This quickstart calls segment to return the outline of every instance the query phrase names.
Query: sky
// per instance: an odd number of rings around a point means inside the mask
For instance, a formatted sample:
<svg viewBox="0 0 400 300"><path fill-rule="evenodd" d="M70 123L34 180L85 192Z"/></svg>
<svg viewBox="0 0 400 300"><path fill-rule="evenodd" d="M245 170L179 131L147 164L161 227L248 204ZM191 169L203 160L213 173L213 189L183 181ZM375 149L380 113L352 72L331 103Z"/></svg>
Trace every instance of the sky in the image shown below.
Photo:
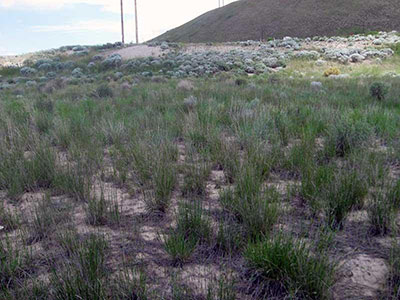
<svg viewBox="0 0 400 300"><path fill-rule="evenodd" d="M121 41L120 6L120 0L0 0L0 55L14 55L55 48L67 45L93 45ZM138 7L139 33L140 42L146 41L186 22L208 11L218 7L218 0L137 0ZM125 42L135 42L134 9L134 0L124 0ZM226 5L237 0L224 0Z"/></svg>

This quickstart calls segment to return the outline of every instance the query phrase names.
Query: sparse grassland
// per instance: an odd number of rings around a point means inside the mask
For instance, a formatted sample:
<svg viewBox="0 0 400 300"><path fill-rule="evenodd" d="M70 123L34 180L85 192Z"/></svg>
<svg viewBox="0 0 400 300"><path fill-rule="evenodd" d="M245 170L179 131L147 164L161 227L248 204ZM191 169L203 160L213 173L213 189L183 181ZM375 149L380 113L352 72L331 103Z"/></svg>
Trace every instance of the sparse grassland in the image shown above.
<svg viewBox="0 0 400 300"><path fill-rule="evenodd" d="M358 291L377 299L399 299L399 273L398 218L400 198L400 87L398 78L386 77L384 96L374 83L383 81L374 77L334 79L322 77L327 66L315 67L311 62L293 60L283 72L246 78L230 75L193 79L187 89L177 88L179 80L138 77L129 89L100 80L65 86L54 81L51 93L39 88L25 87L17 93L12 89L0 91L0 299L216 299L349 299ZM353 66L353 73L362 72L375 75L375 65ZM309 76L315 76L322 82L322 90L311 89ZM352 264L350 271L342 267L361 256L372 263ZM397 56L380 66L379 74L394 66ZM369 287L363 287L363 272L370 272ZM294 70L302 70L308 75L292 77ZM378 259L383 261L382 268L374 269ZM348 73L351 66L342 66L342 73ZM3 71L4 75L13 76L12 69Z"/></svg>

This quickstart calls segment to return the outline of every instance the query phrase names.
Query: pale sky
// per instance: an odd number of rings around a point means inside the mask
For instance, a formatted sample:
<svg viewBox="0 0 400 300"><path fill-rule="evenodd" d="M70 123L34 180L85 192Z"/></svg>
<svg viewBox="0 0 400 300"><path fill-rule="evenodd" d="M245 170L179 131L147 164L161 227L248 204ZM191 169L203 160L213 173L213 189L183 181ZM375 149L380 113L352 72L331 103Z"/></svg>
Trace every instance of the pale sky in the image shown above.
<svg viewBox="0 0 400 300"><path fill-rule="evenodd" d="M55 48L65 45L90 45L121 41L120 8L120 0L0 0L0 55L12 55L47 49ZM141 42L148 40L184 23L208 11L218 7L218 0L137 0L138 4L139 30L139 37ZM125 37L126 42L134 41L134 0L123 0L124 5ZM224 0L226 5L238 0Z"/></svg>

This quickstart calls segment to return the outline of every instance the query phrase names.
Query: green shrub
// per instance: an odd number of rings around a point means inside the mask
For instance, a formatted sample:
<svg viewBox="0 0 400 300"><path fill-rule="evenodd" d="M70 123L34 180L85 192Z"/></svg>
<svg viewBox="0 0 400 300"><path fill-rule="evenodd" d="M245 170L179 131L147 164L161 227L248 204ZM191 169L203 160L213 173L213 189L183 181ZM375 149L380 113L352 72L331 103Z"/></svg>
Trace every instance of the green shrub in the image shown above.
<svg viewBox="0 0 400 300"><path fill-rule="evenodd" d="M244 253L244 256L256 282L266 285L267 287L261 290L268 291L268 285L282 291L286 295L296 296L296 299L329 299L329 291L334 282L334 268L325 255L320 254L316 256L312 253L310 249L305 243L281 234L277 234L272 240L266 239L254 243L250 243ZM273 296L266 294L263 299L268 299L268 296Z"/></svg>
<svg viewBox="0 0 400 300"><path fill-rule="evenodd" d="M370 87L370 95L375 99L380 100L378 101L383 101L388 93L389 89L389 87L387 84L379 82L374 82Z"/></svg>

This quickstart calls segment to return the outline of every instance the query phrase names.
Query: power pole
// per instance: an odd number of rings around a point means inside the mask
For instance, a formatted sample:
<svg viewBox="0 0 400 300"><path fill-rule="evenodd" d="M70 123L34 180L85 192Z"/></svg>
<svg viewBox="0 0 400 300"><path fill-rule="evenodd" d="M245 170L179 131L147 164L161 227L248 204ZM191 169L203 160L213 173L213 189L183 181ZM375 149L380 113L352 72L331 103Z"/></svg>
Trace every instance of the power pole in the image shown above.
<svg viewBox="0 0 400 300"><path fill-rule="evenodd" d="M121 5L121 23L122 39L122 44L126 43L125 42L124 33L124 21L123 6L123 0L120 1Z"/></svg>
<svg viewBox="0 0 400 300"><path fill-rule="evenodd" d="M218 6L220 9L221 5L221 0L218 0Z"/></svg>
<svg viewBox="0 0 400 300"><path fill-rule="evenodd" d="M140 43L139 42L138 26L138 22L137 7L137 0L134 0L135 12L135 20L136 36L136 44Z"/></svg>

